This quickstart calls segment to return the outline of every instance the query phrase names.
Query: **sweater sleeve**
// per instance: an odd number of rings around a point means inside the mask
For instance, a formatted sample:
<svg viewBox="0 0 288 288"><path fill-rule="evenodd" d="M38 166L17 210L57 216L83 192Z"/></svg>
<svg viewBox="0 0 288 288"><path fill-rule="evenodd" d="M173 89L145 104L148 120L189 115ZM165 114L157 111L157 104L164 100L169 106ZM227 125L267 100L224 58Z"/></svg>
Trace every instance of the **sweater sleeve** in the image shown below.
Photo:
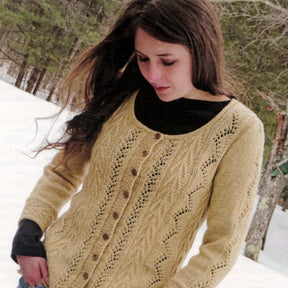
<svg viewBox="0 0 288 288"><path fill-rule="evenodd" d="M197 288L209 288L216 287L219 283L227 274L235 263L238 256L249 225L255 197L260 176L264 142L264 137L263 126L260 120L255 116L248 122L234 141L221 161L214 179L212 194L208 210L207 229L204 235L199 254L191 258L187 266L183 268L173 277L167 283L165 288Z"/></svg>
<svg viewBox="0 0 288 288"><path fill-rule="evenodd" d="M57 217L59 211L70 199L74 193L76 193L82 183L85 174L89 163L90 153L87 149L83 149L80 153L68 160L66 164L60 164L63 156L63 151L58 152L51 161L51 163L46 166L42 175L27 200L21 215L20 220L27 219L31 220L38 224L43 233Z"/></svg>

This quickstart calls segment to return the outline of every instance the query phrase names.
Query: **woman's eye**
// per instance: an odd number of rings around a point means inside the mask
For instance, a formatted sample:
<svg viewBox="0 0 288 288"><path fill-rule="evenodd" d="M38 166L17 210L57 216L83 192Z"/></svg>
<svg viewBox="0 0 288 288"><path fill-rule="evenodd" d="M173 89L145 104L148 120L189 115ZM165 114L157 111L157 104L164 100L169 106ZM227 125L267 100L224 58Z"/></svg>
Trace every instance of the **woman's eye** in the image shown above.
<svg viewBox="0 0 288 288"><path fill-rule="evenodd" d="M141 62L147 62L149 59L145 57L142 57L138 56L138 60Z"/></svg>
<svg viewBox="0 0 288 288"><path fill-rule="evenodd" d="M174 61L166 61L162 60L163 65L166 66L171 66L176 62Z"/></svg>

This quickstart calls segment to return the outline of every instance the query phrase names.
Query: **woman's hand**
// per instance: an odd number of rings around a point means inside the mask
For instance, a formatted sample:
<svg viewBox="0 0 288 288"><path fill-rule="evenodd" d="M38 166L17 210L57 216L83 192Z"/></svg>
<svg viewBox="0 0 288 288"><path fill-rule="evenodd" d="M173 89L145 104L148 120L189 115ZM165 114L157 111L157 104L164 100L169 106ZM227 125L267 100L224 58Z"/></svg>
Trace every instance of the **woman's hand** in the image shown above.
<svg viewBox="0 0 288 288"><path fill-rule="evenodd" d="M29 286L37 286L43 284L42 279L48 287L49 285L49 276L47 263L46 259L45 259L41 257L21 256L16 256L18 264L19 264L21 269L24 280Z"/></svg>

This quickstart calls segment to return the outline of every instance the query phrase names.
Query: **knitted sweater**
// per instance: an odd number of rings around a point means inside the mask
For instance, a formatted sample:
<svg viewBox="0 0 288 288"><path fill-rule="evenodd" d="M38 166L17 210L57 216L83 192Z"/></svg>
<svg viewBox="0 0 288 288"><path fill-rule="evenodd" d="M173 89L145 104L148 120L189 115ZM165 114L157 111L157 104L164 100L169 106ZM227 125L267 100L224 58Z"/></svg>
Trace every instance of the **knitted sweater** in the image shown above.
<svg viewBox="0 0 288 288"><path fill-rule="evenodd" d="M45 241L50 277L50 288L87 287L132 288L215 287L227 273L235 262L248 226L260 173L263 148L263 126L254 113L234 99L214 118L207 124L193 132L180 135L167 135L151 130L139 122L134 115L135 94L125 102L104 125L102 131L91 152L84 150L69 161L65 167L58 165L61 152L56 155L51 163L45 167L43 174L26 203L21 217L35 221L46 234ZM179 269L193 242L197 231L207 216L208 227L198 255L194 256L186 267ZM59 209L73 196L70 209L56 220ZM80 192L76 193L83 180L83 185Z"/></svg>

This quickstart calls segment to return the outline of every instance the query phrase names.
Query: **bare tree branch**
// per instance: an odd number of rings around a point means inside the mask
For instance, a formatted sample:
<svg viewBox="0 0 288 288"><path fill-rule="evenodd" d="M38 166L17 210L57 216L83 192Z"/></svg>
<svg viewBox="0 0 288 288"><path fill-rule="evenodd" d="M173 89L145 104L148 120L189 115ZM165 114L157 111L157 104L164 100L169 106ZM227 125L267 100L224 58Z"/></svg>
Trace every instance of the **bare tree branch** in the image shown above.
<svg viewBox="0 0 288 288"><path fill-rule="evenodd" d="M276 115L282 115L283 113L279 107L275 102L272 97L271 97L267 95L261 91L257 90L258 94L265 100L270 104L271 110L273 110L274 111Z"/></svg>
<svg viewBox="0 0 288 288"><path fill-rule="evenodd" d="M210 2L215 3L225 3L242 2L259 3L264 4L269 7L284 14L288 16L288 9L285 8L280 5L277 5L268 0L210 0Z"/></svg>
<svg viewBox="0 0 288 288"><path fill-rule="evenodd" d="M17 61L11 57L9 56L11 55L7 54L4 50L0 49L0 53L1 53L6 57L4 58L0 58L3 59L7 59L18 65L20 64L18 63L17 62Z"/></svg>

